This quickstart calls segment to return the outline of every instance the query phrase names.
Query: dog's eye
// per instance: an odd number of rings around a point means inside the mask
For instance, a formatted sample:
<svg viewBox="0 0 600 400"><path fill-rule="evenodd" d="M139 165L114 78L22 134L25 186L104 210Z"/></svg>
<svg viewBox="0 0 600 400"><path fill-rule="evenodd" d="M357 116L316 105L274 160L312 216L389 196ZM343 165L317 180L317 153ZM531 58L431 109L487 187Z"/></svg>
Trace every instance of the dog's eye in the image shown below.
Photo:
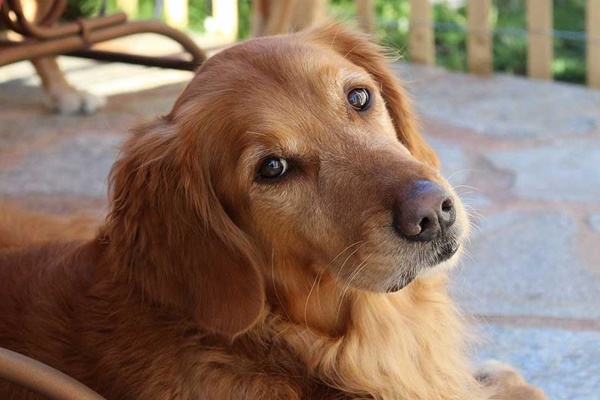
<svg viewBox="0 0 600 400"><path fill-rule="evenodd" d="M288 164L286 159L282 158L274 157L270 157L262 163L259 173L261 177L266 179L276 178L282 176L286 172L288 168Z"/></svg>
<svg viewBox="0 0 600 400"><path fill-rule="evenodd" d="M361 88L357 88L352 90L348 93L348 101L352 107L358 111L364 111L369 105L370 101L370 97L369 93L367 89Z"/></svg>

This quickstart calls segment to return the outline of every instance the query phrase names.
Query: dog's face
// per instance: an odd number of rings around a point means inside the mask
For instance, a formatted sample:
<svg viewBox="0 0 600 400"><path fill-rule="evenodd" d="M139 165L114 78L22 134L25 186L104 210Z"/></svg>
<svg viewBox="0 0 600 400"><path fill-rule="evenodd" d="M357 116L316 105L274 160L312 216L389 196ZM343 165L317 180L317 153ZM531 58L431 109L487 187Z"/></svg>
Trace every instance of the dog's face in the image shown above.
<svg viewBox="0 0 600 400"><path fill-rule="evenodd" d="M119 264L130 265L117 271L155 301L176 305L208 329L227 334L239 333L258 320L264 308L267 287L276 269L281 283L289 287L327 273L330 282L339 282L341 287L374 292L393 292L407 285L422 271L453 259L466 233L467 218L458 198L438 172L437 156L419 135L407 97L377 46L361 35L336 25L293 35L258 39L230 48L208 60L183 92L168 116L139 128L125 146L111 174L112 202L106 232Z"/></svg>
<svg viewBox="0 0 600 400"><path fill-rule="evenodd" d="M411 154L410 143L401 143L393 119L405 116L390 114L386 88L370 71L332 48L331 43L323 43L300 34L294 41L271 38L257 40L227 50L207 63L194 85L198 93L188 99L191 109L207 109L227 121L228 128L214 130L222 138L214 141L214 152L220 159L214 171L213 183L218 196L235 223L251 237L267 258L275 253L287 260L294 260L297 266L310 265L328 269L339 279L355 288L379 292L397 291L413 280L421 269L433 267L449 259L456 253L465 234L466 217L459 200L447 183L426 160L418 160ZM405 115L411 113L403 103ZM403 132L409 136L418 132Z"/></svg>

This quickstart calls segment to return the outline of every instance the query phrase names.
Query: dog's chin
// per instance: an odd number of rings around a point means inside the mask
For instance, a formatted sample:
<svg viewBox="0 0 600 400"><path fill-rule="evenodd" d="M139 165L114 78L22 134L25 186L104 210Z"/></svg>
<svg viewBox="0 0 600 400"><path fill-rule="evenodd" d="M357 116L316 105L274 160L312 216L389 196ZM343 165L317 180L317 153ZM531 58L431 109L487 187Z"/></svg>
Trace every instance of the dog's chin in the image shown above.
<svg viewBox="0 0 600 400"><path fill-rule="evenodd" d="M387 293L394 293L400 291L411 283L418 276L426 276L432 274L434 271L447 269L453 266L459 252L461 245L457 240L451 240L437 246L432 252L432 253L424 263L406 272L400 277L387 289Z"/></svg>
<svg viewBox="0 0 600 400"><path fill-rule="evenodd" d="M415 279L418 274L418 272L413 274L409 276L403 276L401 280L395 283L387 289L387 293L395 293L403 289L407 286Z"/></svg>
<svg viewBox="0 0 600 400"><path fill-rule="evenodd" d="M432 256L430 264L424 266L430 268L436 267L445 262L453 258L458 252L461 246L459 242L455 240L450 240L438 246L436 250Z"/></svg>

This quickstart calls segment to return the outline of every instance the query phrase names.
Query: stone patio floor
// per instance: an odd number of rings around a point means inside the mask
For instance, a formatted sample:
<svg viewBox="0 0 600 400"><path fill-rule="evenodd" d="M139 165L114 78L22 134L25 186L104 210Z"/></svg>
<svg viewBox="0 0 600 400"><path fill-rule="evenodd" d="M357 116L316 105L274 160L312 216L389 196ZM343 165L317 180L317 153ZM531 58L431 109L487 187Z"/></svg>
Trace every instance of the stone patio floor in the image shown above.
<svg viewBox="0 0 600 400"><path fill-rule="evenodd" d="M486 339L477 352L477 359L497 358L519 367L531 382L543 388L553 400L600 400L600 92L581 87L498 75L491 78L480 78L439 69L397 64L398 71L414 95L427 138L441 155L445 173L464 199L478 225L461 268L455 271L453 292L466 311L477 319ZM107 173L129 128L142 120L167 112L191 73L66 59L61 60L69 79L82 89L109 96L107 108L92 116L55 116L45 108L37 77L27 62L0 68L0 199L12 201L31 208L59 214L80 211L104 212Z"/></svg>

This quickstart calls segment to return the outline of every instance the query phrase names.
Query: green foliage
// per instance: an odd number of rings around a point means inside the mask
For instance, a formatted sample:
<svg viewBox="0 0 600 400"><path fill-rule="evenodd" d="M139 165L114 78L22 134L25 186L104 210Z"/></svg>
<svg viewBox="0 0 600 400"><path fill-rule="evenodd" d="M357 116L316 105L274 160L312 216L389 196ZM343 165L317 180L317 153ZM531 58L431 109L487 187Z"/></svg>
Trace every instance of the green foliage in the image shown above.
<svg viewBox="0 0 600 400"><path fill-rule="evenodd" d="M95 15L99 12L101 5L101 0L68 0L66 9L63 18L70 20L85 16L90 16Z"/></svg>
<svg viewBox="0 0 600 400"><path fill-rule="evenodd" d="M525 30L527 29L526 12L526 1L520 0L493 0L493 14L492 21L494 28L499 31L493 34L493 58L494 70L510 74L523 75L527 74L527 50L528 42Z"/></svg>
<svg viewBox="0 0 600 400"><path fill-rule="evenodd" d="M494 70L506 73L524 75L527 69L526 0L492 0L493 9L491 19L492 26L497 30L493 36ZM435 2L434 9L434 17L437 27L435 34L436 58L439 65L454 70L466 70L466 10L464 6L455 6L447 0ZM408 0L375 0L377 23L376 37L384 44L402 53L406 53L408 34L410 9ZM585 81L585 40L554 37L554 61L552 67L555 79L581 83ZM585 32L585 10L586 0L554 0L554 29L560 31ZM189 0L189 30L204 32L204 20L210 13L210 0ZM332 14L343 21L352 21L355 11L355 0L330 0L330 10ZM69 0L69 16L92 15L100 8L101 0ZM239 0L239 38L246 38L250 35L251 0ZM152 18L154 0L139 0L139 11L138 18ZM109 0L109 11L116 11L115 0Z"/></svg>
<svg viewBox="0 0 600 400"><path fill-rule="evenodd" d="M554 59L552 68L555 78L559 80L581 83L585 82L586 69L585 62L585 51L586 44L584 40L554 38ZM585 18L586 0L554 0L554 25L556 30L579 32L585 32Z"/></svg>
<svg viewBox="0 0 600 400"><path fill-rule="evenodd" d="M250 37L251 27L251 0L238 0L238 38L243 39Z"/></svg>
<svg viewBox="0 0 600 400"><path fill-rule="evenodd" d="M462 71L466 70L467 61L466 58L466 47L467 37L466 32L462 29L452 29L451 26L462 27L467 25L466 11L465 7L454 8L445 2L435 4L434 9L434 20L436 24L440 25L440 29L435 29L435 35L436 57L437 64L453 70L458 70Z"/></svg>

